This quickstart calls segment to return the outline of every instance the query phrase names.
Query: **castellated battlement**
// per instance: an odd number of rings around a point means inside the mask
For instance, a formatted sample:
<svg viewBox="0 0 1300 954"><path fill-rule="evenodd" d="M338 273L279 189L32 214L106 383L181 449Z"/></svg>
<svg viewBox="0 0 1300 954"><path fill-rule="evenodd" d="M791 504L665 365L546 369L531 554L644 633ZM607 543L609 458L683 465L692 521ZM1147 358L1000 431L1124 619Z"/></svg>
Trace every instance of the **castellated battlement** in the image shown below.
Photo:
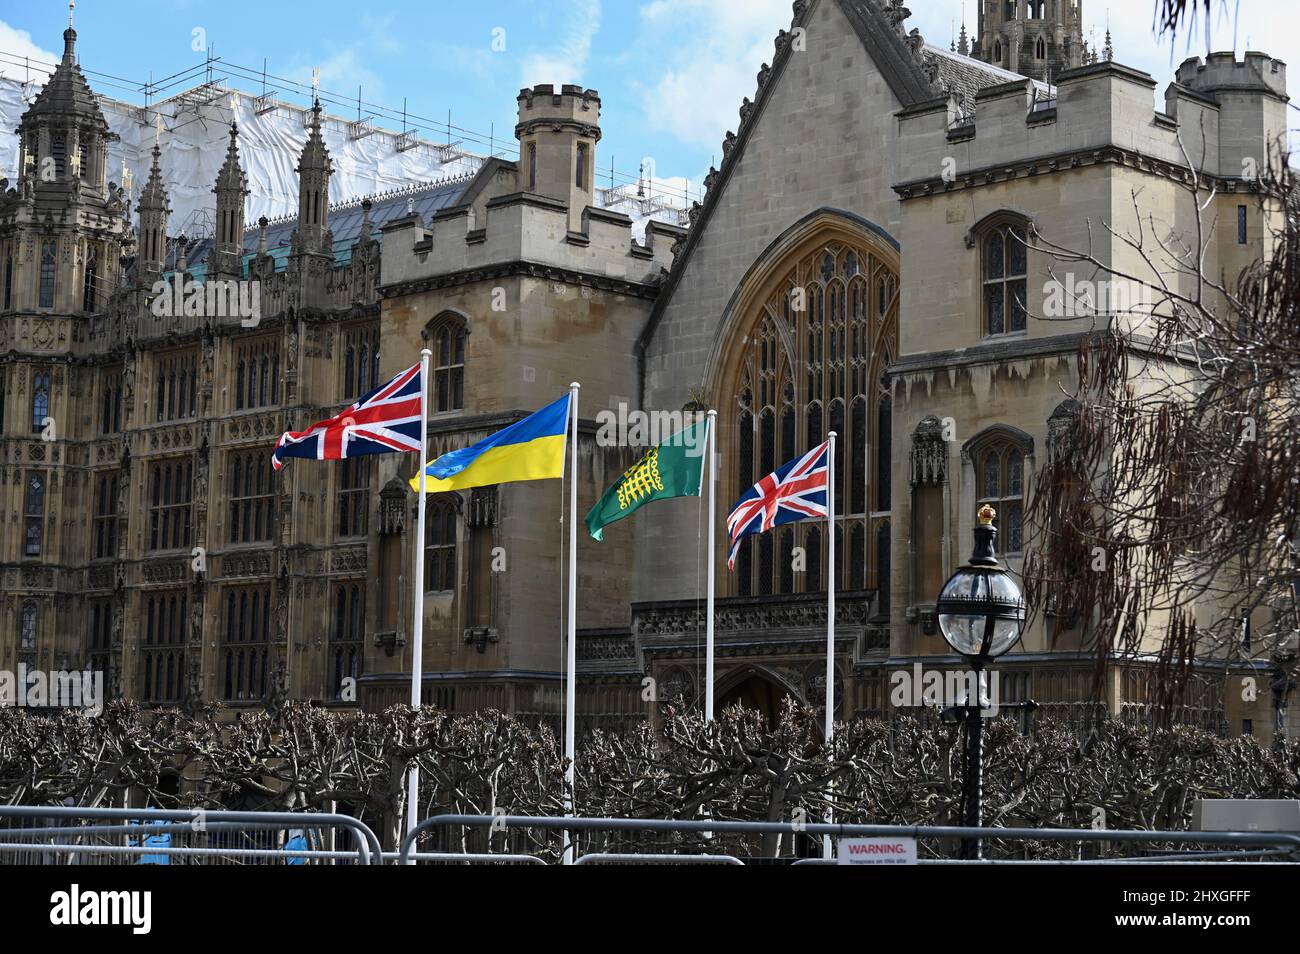
<svg viewBox="0 0 1300 954"><path fill-rule="evenodd" d="M895 187L903 196L926 194L990 176L1002 179L1019 167L1029 166L1032 173L1052 172L1095 161L1118 149L1154 162L1185 166L1188 158L1206 173L1232 179L1249 178L1264 168L1287 138L1285 65L1263 54L1248 54L1242 63L1229 54L1212 54L1204 65L1197 59L1186 61L1166 91L1163 112L1155 109L1157 81L1148 74L1107 60L1061 73L1052 93L1025 78L978 91L973 119L962 115L957 99L938 99L899 111L902 152L910 158Z"/></svg>
<svg viewBox="0 0 1300 954"><path fill-rule="evenodd" d="M516 136L521 139L543 126L573 125L572 131L584 133L597 141L601 138L599 126L601 102L599 94L595 89L584 89L578 85L564 84L557 93L552 84L540 84L531 88L521 88L518 97L518 121L515 131Z"/></svg>
<svg viewBox="0 0 1300 954"><path fill-rule="evenodd" d="M1287 98L1286 63L1263 52L1247 51L1240 62L1232 52L1210 53L1203 62L1200 57L1189 58L1179 66L1176 78L1178 84L1209 95L1224 93L1268 93Z"/></svg>
<svg viewBox="0 0 1300 954"><path fill-rule="evenodd" d="M644 243L634 240L631 219L624 214L587 206L580 214L580 231L569 228L571 211L566 202L530 192L515 192L491 198L480 208L470 204L444 209L427 222L411 215L384 225L381 285L426 280L479 270L491 271L505 264L518 262L641 285L656 284L672 262L672 245L686 230L653 220L647 224Z"/></svg>

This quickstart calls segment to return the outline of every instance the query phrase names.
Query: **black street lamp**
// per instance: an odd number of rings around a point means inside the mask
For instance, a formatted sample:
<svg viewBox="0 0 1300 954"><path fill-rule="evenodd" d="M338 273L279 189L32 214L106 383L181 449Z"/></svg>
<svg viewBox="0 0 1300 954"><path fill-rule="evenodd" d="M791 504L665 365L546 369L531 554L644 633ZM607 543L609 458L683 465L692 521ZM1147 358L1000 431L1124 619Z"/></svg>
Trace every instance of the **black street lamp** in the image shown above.
<svg viewBox="0 0 1300 954"><path fill-rule="evenodd" d="M1025 599L1018 585L997 560L995 545L997 530L993 522L997 512L987 504L979 510L979 524L974 530L975 544L970 559L953 574L939 593L936 608L940 630L948 645L967 660L976 675L977 698L944 710L945 720L965 722L962 826L968 827L982 826L982 711L986 706L984 670L988 662L1008 652L1020 639L1026 617ZM981 840L971 839L962 842L961 858L980 859ZM1032 701L1006 706L1010 709L1037 709Z"/></svg>

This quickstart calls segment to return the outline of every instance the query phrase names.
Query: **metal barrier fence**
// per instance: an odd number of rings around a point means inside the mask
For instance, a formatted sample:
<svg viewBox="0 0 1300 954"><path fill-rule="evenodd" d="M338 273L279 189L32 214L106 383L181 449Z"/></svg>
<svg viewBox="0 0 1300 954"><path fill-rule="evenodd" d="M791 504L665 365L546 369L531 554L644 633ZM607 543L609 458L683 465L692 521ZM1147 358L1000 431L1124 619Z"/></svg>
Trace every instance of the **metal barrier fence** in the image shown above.
<svg viewBox="0 0 1300 954"><path fill-rule="evenodd" d="M306 813L63 807L55 806L0 806L0 865L23 864L68 865L195 864L241 865L256 864L382 864L381 846L374 832L362 822L347 815ZM347 833L339 844L338 834Z"/></svg>
<svg viewBox="0 0 1300 954"><path fill-rule="evenodd" d="M398 853L399 862L451 859L454 855L428 851L412 852L421 834L454 828L485 829L490 833L530 832L559 833L561 851L574 840L577 846L577 863L718 864L745 864L740 859L726 853L598 852L582 854L584 835L636 832L641 834L640 844L659 843L646 835L707 837L723 842L730 836L757 836L770 835L844 838L855 837L909 837L918 841L978 839L986 841L1148 844L1158 846L1161 853L1123 858L1038 860L998 859L970 861L947 858L918 858L918 864L1022 864L1201 863L1263 861L1300 862L1300 835L1278 832L1128 831L1093 829L981 828L950 826L916 826L818 823L661 820L655 819L458 815L428 817L404 837ZM834 859L788 857L780 859L798 864L835 864ZM494 860L497 856L488 851L476 854L477 859ZM1199 850L1173 851L1170 846L1187 846Z"/></svg>
<svg viewBox="0 0 1300 954"><path fill-rule="evenodd" d="M376 834L360 820L339 814L16 806L0 806L0 864L386 864L543 864L574 840L578 864L733 865L779 861L797 864L835 864L822 858L741 858L724 847L772 835L806 837L816 844L823 837L909 837L919 841L977 839L987 842L1046 842L1156 845L1160 853L1123 858L961 861L943 857L918 857L919 864L994 864L1300 862L1300 835L1275 832L1129 831L1082 829L991 828L846 824L472 815L431 816L404 837L398 852L383 852ZM448 850L416 850L421 835ZM475 834L488 850L469 850L467 833ZM492 851L494 834L505 844L504 850ZM520 845L536 846L534 851L518 850Z"/></svg>

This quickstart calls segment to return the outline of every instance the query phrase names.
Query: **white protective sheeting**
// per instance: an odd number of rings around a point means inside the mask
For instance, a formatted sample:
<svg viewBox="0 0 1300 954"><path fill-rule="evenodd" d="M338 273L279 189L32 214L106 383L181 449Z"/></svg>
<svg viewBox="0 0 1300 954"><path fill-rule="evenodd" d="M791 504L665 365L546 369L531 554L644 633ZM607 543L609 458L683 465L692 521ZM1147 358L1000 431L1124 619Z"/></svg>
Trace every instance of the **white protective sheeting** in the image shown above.
<svg viewBox="0 0 1300 954"><path fill-rule="evenodd" d="M102 96L99 100L109 126L121 139L110 146L108 179L122 184L123 162L131 173L132 206L148 175L151 150L155 140L154 115L162 114L165 128L159 138L162 168L172 203L169 233L201 237L209 233L214 198L211 190L227 150L232 115L238 124L240 157L250 185L246 220L251 226L262 214L272 219L296 214L298 189L296 168L310 113L299 106L282 104L259 116L255 99L238 94L233 105L230 92L203 90L201 96L194 91L158 103L147 110ZM351 138L352 123L326 115L321 126L335 168L330 185L331 204L477 170L483 158L451 153L425 141L399 152L397 135L380 130L362 138ZM9 179L16 180L18 155L17 129L22 114L40 89L37 85L0 77L0 163Z"/></svg>
<svg viewBox="0 0 1300 954"><path fill-rule="evenodd" d="M212 234L213 185L226 153L232 116L238 124L241 161L250 185L245 221L251 230L263 214L270 220L297 215L297 161L306 137L310 112L301 106L283 103L265 112L250 95L205 85L144 108L101 95L99 101L109 127L121 138L109 147L109 181L124 184L123 167L130 169L131 216L148 173L157 115L163 116L164 129L159 137L162 168L172 208L168 234L200 238ZM417 139L412 147L398 150L403 141L399 134L379 129L357 139L352 122L326 114L321 125L335 170L330 183L331 204L477 171L485 158ZM22 115L41 88L38 83L0 77L0 175L17 180L18 128ZM633 235L641 241L649 219L684 225L684 198L655 194L649 202L634 198L634 188L597 190L596 204L628 214L633 220Z"/></svg>

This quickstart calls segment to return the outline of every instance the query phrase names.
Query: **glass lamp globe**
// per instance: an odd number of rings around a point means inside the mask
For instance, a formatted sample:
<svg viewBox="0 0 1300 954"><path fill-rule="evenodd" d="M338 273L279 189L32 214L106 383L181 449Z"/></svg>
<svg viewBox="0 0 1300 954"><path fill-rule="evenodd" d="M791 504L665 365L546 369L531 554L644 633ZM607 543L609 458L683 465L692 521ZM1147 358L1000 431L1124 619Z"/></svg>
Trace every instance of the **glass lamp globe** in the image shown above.
<svg viewBox="0 0 1300 954"><path fill-rule="evenodd" d="M1015 581L999 564L994 547L997 531L993 522L997 512L986 504L979 512L979 524L974 531L975 547L969 560L954 573L941 590L936 606L939 626L945 640L958 654L980 661L996 658L1010 650L1020 638L1026 616L1025 598Z"/></svg>

